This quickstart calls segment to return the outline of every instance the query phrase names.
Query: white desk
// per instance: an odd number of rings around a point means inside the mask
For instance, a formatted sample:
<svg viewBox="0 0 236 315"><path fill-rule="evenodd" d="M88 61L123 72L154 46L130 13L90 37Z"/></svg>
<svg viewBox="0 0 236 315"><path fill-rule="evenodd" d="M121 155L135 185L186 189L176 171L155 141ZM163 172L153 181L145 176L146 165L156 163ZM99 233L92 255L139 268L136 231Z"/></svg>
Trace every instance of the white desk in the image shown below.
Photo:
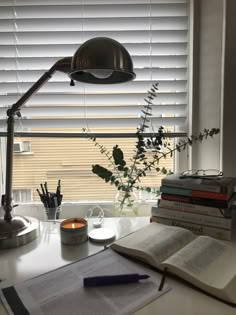
<svg viewBox="0 0 236 315"><path fill-rule="evenodd" d="M61 244L59 230L59 223L41 222L41 230L40 237L34 241L24 246L14 249L0 251L0 279L5 279L0 283L0 287L5 287L31 278L87 256L95 253L103 249L104 245L89 242L74 246L66 246ZM157 300L149 304L134 314L139 315L156 314L169 315L226 315L236 315L236 308L231 307L192 288L179 281L168 278L167 280L172 289ZM137 218L106 218L104 222L103 226L113 228L118 238L136 230L149 223L149 217ZM0 303L0 315L7 314ZM91 229L91 222L89 222L89 229Z"/></svg>

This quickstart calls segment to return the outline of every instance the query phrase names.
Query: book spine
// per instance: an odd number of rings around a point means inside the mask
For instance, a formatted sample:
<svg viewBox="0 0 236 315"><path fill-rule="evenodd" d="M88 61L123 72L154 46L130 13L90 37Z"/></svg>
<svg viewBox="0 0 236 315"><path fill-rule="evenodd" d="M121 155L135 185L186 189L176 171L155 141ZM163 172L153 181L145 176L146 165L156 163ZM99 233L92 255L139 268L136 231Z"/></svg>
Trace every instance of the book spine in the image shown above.
<svg viewBox="0 0 236 315"><path fill-rule="evenodd" d="M160 189L161 192L169 194L180 195L191 197L205 198L210 199L222 200L224 201L228 200L228 198L227 194L222 193L210 192L202 191L198 190L194 190L185 188L174 187L166 186L161 186Z"/></svg>
<svg viewBox="0 0 236 315"><path fill-rule="evenodd" d="M212 185L200 184L192 182L190 183L191 182L186 183L184 180L178 179L168 179L168 176L167 176L161 180L161 185L163 186L167 186L179 188L183 188L199 190L211 192L215 192L220 193L220 192L225 193L227 192L227 187L216 186Z"/></svg>
<svg viewBox="0 0 236 315"><path fill-rule="evenodd" d="M191 197L192 195L192 190L190 189L181 188L177 187L164 186L160 186L160 192L164 193L184 196Z"/></svg>
<svg viewBox="0 0 236 315"><path fill-rule="evenodd" d="M192 190L191 196L193 197L206 198L220 200L228 200L228 194L223 193L209 192L197 190Z"/></svg>
<svg viewBox="0 0 236 315"><path fill-rule="evenodd" d="M190 203L200 205L207 205L212 207L223 208L228 208L228 202L226 201L202 198L192 197L183 196L179 195L170 194L162 193L161 196L162 199L167 200L181 202L186 203Z"/></svg>
<svg viewBox="0 0 236 315"><path fill-rule="evenodd" d="M194 213L189 213L177 210L173 210L165 208L159 207L152 207L151 211L151 215L154 216L166 218L170 219L175 220L183 221L192 223L201 224L206 226L210 226L217 227L225 229L231 229L232 221L232 219L212 216L203 215Z"/></svg>
<svg viewBox="0 0 236 315"><path fill-rule="evenodd" d="M199 214L210 216L225 217L230 218L232 215L232 210L227 208L226 209L222 208L211 207L206 205L198 205L189 203L185 203L174 201L160 199L158 203L158 206L164 208L181 211Z"/></svg>
<svg viewBox="0 0 236 315"><path fill-rule="evenodd" d="M152 216L150 220L152 222L156 222L167 225L172 226L176 226L184 228L189 230L196 234L201 235L205 235L213 237L224 240L231 240L232 232L231 230L221 229L222 228L211 227L193 223L186 222L164 218L159 217L155 216Z"/></svg>

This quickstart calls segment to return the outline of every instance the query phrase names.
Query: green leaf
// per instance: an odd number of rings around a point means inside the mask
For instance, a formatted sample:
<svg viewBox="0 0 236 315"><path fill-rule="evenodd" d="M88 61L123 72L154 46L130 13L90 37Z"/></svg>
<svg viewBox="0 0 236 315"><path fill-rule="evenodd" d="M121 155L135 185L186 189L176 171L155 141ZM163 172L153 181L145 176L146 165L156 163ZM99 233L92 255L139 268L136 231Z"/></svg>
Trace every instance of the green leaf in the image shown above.
<svg viewBox="0 0 236 315"><path fill-rule="evenodd" d="M113 153L112 153L115 164L116 165L118 165L122 167L126 165L126 162L124 160L124 156L123 151L117 146L119 145L117 145L113 147Z"/></svg>
<svg viewBox="0 0 236 315"><path fill-rule="evenodd" d="M110 181L113 174L112 172L105 168L97 164L93 165L92 166L92 172L99 176L101 178L105 180L105 182L109 182Z"/></svg>
<svg viewBox="0 0 236 315"><path fill-rule="evenodd" d="M163 174L167 174L168 171L167 170L164 166L161 171L162 171Z"/></svg>
<svg viewBox="0 0 236 315"><path fill-rule="evenodd" d="M140 111L143 112L145 115L152 116L152 114L143 110Z"/></svg>

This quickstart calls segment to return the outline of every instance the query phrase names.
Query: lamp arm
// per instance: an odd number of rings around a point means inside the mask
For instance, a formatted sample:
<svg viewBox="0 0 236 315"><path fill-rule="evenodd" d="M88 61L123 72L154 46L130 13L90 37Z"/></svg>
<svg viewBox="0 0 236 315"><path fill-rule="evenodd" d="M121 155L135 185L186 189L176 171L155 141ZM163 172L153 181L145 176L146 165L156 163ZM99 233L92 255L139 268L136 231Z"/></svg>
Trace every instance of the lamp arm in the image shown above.
<svg viewBox="0 0 236 315"><path fill-rule="evenodd" d="M12 105L12 107L8 110L7 115L10 116L10 114L14 114L13 115L25 104L28 99L40 89L42 85L48 81L52 76L52 75L55 71L54 67L52 67L49 71L45 72L29 89L29 90L25 92L25 93L16 103Z"/></svg>
<svg viewBox="0 0 236 315"><path fill-rule="evenodd" d="M34 94L51 78L55 71L59 71L67 73L70 73L71 57L67 57L58 61L34 83L32 87L14 104L12 106L7 112L8 119L7 120L7 141L6 160L6 164L5 195L3 195L1 201L5 211L4 218L5 221L10 222L12 218L11 212L13 208L12 201L12 196L13 162L13 155L14 133L14 123L15 119L14 117L20 109L30 97Z"/></svg>

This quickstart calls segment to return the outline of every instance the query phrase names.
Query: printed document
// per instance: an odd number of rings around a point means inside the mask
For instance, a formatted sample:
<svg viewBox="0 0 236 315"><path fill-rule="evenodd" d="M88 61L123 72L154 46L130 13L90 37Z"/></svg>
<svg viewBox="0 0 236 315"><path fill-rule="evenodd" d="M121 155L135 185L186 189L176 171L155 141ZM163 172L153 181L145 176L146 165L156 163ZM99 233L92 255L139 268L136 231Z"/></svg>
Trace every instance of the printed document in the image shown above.
<svg viewBox="0 0 236 315"><path fill-rule="evenodd" d="M169 290L168 286L166 282L162 291L158 290L162 275L145 265L137 263L123 257L110 249L108 249L87 258L18 284L13 287L16 300L8 295L11 290L2 289L1 296L3 302L9 314L17 314L16 304L19 303L21 308L22 307L32 315L66 315L89 314L93 315L100 314L106 315L125 314L131 314L151 301L157 298L164 293ZM83 285L83 277L124 274L130 273L148 274L150 278L134 283L93 287L85 288Z"/></svg>

